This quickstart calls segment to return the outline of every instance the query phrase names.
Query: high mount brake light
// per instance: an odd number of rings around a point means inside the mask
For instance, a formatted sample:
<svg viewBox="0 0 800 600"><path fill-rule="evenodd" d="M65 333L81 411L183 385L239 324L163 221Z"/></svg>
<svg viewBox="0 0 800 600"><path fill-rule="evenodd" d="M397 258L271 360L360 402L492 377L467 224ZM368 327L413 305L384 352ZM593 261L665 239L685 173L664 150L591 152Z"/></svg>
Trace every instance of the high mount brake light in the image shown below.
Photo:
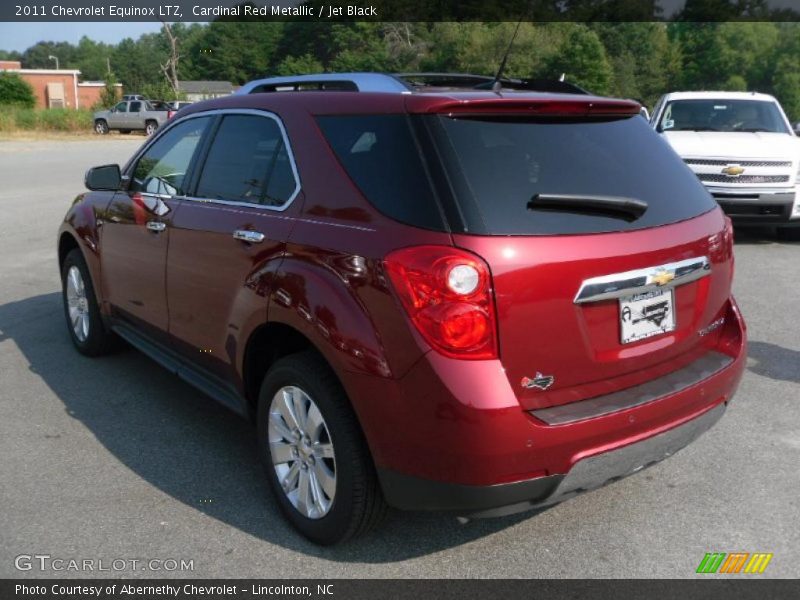
<svg viewBox="0 0 800 600"><path fill-rule="evenodd" d="M491 275L485 262L475 255L455 248L440 246L416 246L394 251L385 257L384 265L404 308L419 332L430 345L442 354L455 358L476 360L497 358L497 325L492 293Z"/></svg>

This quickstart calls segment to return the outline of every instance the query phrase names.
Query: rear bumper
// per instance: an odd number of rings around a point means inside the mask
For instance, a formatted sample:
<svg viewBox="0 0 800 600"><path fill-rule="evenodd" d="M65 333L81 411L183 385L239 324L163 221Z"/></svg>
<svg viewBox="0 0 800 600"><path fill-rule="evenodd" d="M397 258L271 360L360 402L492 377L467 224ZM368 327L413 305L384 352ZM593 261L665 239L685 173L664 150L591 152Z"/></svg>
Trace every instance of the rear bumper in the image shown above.
<svg viewBox="0 0 800 600"><path fill-rule="evenodd" d="M794 190L768 191L758 190L751 192L740 190L733 191L722 188L708 188L710 192L722 209L732 220L737 225L800 225L800 205L798 201L798 193Z"/></svg>
<svg viewBox="0 0 800 600"><path fill-rule="evenodd" d="M457 361L429 352L399 381L344 373L343 380L365 432L388 503L401 509L455 511L463 515L499 515L556 503L575 494L625 476L662 459L692 441L716 421L735 392L745 367L746 345L744 322L732 298L714 352L730 359L698 377L666 377L668 385L655 395L660 385L640 387L626 395L609 394L601 407L595 398L587 401L593 410L582 415L569 414L564 422L550 423L522 409L505 373L495 361Z"/></svg>
<svg viewBox="0 0 800 600"><path fill-rule="evenodd" d="M385 496L394 507L405 509L446 510L473 517L491 517L508 515L523 511L550 506L640 471L674 454L695 440L717 422L725 412L728 403L723 401L691 421L649 438L614 450L579 460L566 475L552 475L529 480L490 486L469 486L425 480L385 470L378 470Z"/></svg>

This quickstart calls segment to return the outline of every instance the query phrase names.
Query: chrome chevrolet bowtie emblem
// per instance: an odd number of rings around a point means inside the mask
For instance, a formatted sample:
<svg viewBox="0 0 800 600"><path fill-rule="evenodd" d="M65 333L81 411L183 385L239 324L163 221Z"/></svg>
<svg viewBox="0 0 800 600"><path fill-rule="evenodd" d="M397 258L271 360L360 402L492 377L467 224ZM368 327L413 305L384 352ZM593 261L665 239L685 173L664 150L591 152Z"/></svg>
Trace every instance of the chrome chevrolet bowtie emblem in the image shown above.
<svg viewBox="0 0 800 600"><path fill-rule="evenodd" d="M730 177L737 177L741 175L745 170L744 168L737 164L732 164L724 168L721 172L726 175Z"/></svg>
<svg viewBox="0 0 800 600"><path fill-rule="evenodd" d="M676 275L675 270L658 270L649 276L648 284L654 284L658 286L663 286L671 282L675 279Z"/></svg>
<svg viewBox="0 0 800 600"><path fill-rule="evenodd" d="M521 381L522 387L527 389L536 388L543 390L547 390L554 382L554 376L549 375L545 376L541 372L537 372L534 378L523 377Z"/></svg>

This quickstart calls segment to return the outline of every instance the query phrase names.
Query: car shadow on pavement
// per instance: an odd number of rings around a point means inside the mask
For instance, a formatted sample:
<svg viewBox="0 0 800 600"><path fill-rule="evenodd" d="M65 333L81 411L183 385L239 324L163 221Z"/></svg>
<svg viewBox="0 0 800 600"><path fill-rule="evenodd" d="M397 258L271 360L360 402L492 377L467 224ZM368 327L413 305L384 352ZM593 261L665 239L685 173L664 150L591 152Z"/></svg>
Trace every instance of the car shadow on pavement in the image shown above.
<svg viewBox="0 0 800 600"><path fill-rule="evenodd" d="M749 361L748 370L759 375L773 379L796 383L800 383L800 351L794 350L770 343L750 340L748 344L748 355Z"/></svg>
<svg viewBox="0 0 800 600"><path fill-rule="evenodd" d="M106 357L92 359L79 355L72 346L64 322L60 293L49 293L0 306L0 342L11 339L27 359L30 370L44 380L72 418L79 420L113 456L145 481L179 501L255 537L297 551L335 561L377 563L399 561L430 554L495 533L531 517L533 513L460 523L453 517L439 514L392 512L384 525L364 538L339 547L321 548L306 541L286 523L273 499L256 453L255 436L250 423L225 409L137 351L125 349Z"/></svg>
<svg viewBox="0 0 800 600"><path fill-rule="evenodd" d="M781 244L791 243L783 240L779 238L775 227L755 226L746 227L736 226L734 230L734 242L738 245L758 245Z"/></svg>

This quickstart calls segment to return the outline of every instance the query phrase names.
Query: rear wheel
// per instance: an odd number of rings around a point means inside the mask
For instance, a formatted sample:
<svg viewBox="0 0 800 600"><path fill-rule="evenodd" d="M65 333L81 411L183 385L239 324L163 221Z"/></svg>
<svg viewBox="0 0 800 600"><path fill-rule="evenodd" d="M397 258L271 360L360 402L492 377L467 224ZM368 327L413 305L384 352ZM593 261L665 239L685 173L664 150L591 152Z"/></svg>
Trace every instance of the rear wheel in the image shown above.
<svg viewBox="0 0 800 600"><path fill-rule="evenodd" d="M777 235L778 239L785 241L794 242L800 242L800 227L779 227L777 230Z"/></svg>
<svg viewBox="0 0 800 600"><path fill-rule="evenodd" d="M62 266L62 292L63 304L69 333L73 343L79 352L88 356L97 356L105 353L111 348L113 341L113 334L106 329L102 320L94 292L88 268L82 254L79 249L73 249L66 257Z"/></svg>
<svg viewBox="0 0 800 600"><path fill-rule="evenodd" d="M99 119L95 121L94 128L95 132L98 134L104 135L109 133L109 128L107 122L103 119Z"/></svg>
<svg viewBox="0 0 800 600"><path fill-rule="evenodd" d="M145 133L147 136L151 136L154 134L158 127L158 123L155 121L150 120L146 122L145 127Z"/></svg>
<svg viewBox="0 0 800 600"><path fill-rule="evenodd" d="M271 486L283 513L296 529L313 542L324 545L336 544L366 533L381 521L387 510L367 446L345 393L329 366L315 353L302 353L288 356L276 362L266 375L260 392L257 421L258 425L259 453L267 471Z"/></svg>

